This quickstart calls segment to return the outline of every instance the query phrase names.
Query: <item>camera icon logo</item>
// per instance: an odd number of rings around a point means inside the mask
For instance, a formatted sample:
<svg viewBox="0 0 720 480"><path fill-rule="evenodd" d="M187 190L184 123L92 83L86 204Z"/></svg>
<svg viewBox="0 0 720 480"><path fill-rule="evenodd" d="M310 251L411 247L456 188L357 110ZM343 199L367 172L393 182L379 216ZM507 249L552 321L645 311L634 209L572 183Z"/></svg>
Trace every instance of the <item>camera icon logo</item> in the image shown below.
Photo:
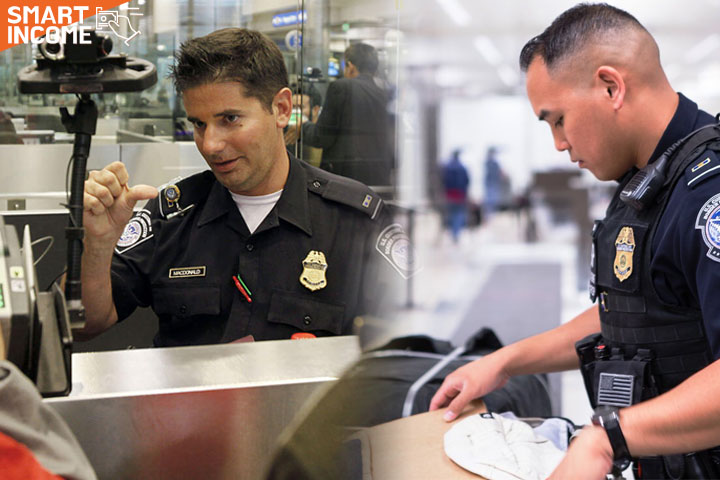
<svg viewBox="0 0 720 480"><path fill-rule="evenodd" d="M106 11L101 7L96 7L96 30L99 31L111 32L124 41L126 45L141 32L131 24L130 17L137 17L142 16L142 13L137 13L138 8L125 8L129 16L119 14L119 12L111 10Z"/></svg>
<svg viewBox="0 0 720 480"><path fill-rule="evenodd" d="M103 11L101 7L96 7L96 12L97 17L96 22L96 28L99 29L105 28L109 28L109 22L113 21L114 22L118 22L118 12L114 11Z"/></svg>

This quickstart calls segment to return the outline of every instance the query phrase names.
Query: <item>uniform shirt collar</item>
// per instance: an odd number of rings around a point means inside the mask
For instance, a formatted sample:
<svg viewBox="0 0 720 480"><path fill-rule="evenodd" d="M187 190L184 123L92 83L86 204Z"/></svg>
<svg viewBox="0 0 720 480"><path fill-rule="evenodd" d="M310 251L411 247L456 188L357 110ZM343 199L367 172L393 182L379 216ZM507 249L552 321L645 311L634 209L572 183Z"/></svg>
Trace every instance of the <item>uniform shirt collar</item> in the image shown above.
<svg viewBox="0 0 720 480"><path fill-rule="evenodd" d="M665 130L658 143L655 150L649 159L649 163L653 162L663 154L672 144L686 136L694 130L698 121L699 111L697 104L686 97L682 93L678 93L679 99L678 105L675 113Z"/></svg>
<svg viewBox="0 0 720 480"><path fill-rule="evenodd" d="M216 179L212 186L204 206L198 222L199 227L211 222L227 213L237 209L228 190Z"/></svg>
<svg viewBox="0 0 720 480"><path fill-rule="evenodd" d="M275 207L268 217L272 216L276 213L279 218L296 226L311 236L312 232L308 200L307 176L299 160L288 152L289 160L289 173L282 194ZM232 211L238 211L228 190L220 182L215 181L211 189L197 226L202 226ZM255 233L264 230L265 220Z"/></svg>
<svg viewBox="0 0 720 480"><path fill-rule="evenodd" d="M283 192L275 208L276 208L279 218L296 226L311 236L312 232L311 221L308 202L308 180L305 170L298 159L288 152L290 166L289 173Z"/></svg>

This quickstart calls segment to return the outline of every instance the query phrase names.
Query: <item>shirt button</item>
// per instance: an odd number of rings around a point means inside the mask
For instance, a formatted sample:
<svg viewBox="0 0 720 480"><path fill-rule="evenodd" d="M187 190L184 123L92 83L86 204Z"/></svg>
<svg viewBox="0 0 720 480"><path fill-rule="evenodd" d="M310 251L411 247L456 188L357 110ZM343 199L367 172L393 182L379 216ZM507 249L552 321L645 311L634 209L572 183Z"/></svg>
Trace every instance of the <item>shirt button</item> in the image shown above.
<svg viewBox="0 0 720 480"><path fill-rule="evenodd" d="M181 314L185 314L187 312L187 308L184 304L180 306L180 310L179 308Z"/></svg>
<svg viewBox="0 0 720 480"><path fill-rule="evenodd" d="M310 325L312 322L312 318L308 315L307 314L304 318L304 324L306 325Z"/></svg>
<svg viewBox="0 0 720 480"><path fill-rule="evenodd" d="M254 245L250 243L246 244L246 249L249 251L253 251L254 247Z"/></svg>
<svg viewBox="0 0 720 480"><path fill-rule="evenodd" d="M319 181L315 180L312 185L316 188L320 188L321 184Z"/></svg>

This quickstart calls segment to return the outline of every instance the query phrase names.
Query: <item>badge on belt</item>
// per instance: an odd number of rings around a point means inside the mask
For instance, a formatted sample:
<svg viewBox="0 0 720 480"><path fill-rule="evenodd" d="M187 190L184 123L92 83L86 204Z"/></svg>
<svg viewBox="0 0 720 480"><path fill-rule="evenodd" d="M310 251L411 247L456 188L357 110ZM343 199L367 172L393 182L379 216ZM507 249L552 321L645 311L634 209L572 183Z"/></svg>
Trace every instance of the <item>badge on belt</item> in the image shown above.
<svg viewBox="0 0 720 480"><path fill-rule="evenodd" d="M319 251L311 250L302 262L303 267L303 271L300 276L300 283L311 291L319 290L327 286L327 281L325 273L328 267L324 253Z"/></svg>
<svg viewBox="0 0 720 480"><path fill-rule="evenodd" d="M621 230L617 237L615 242L616 250L616 255L614 263L614 272L619 281L621 282L627 279L632 274L633 268L633 254L635 246L634 233L632 227L625 226Z"/></svg>

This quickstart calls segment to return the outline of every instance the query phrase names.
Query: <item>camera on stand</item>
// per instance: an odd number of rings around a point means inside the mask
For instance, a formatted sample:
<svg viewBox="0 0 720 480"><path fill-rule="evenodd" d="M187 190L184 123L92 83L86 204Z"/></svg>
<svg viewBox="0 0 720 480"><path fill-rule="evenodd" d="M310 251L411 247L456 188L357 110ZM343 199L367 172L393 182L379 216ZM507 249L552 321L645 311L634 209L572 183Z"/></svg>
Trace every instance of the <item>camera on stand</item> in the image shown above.
<svg viewBox="0 0 720 480"><path fill-rule="evenodd" d="M141 91L155 84L157 80L156 67L148 61L131 58L126 55L110 55L112 40L91 30L84 30L82 36L76 32L65 32L65 38L46 39L39 44L35 63L20 70L18 77L19 92L23 94L60 94L75 93L79 98L73 115L64 107L60 108L62 121L68 132L75 134L71 163L72 167L69 204L69 223L66 229L67 246L67 272L64 292L54 283L50 292L39 292L37 288L29 227L24 228L22 247L13 227L5 225L0 215L0 323L9 360L16 364L38 387L44 396L67 395L71 388L72 328L82 328L85 324L84 309L82 305L80 280L83 231L83 198L87 159L89 155L91 139L96 130L97 108L91 97L92 93L125 92Z"/></svg>
<svg viewBox="0 0 720 480"><path fill-rule="evenodd" d="M20 93L33 94L73 93L80 94L129 92L141 91L154 85L157 80L157 73L154 65L148 61L129 57L124 54L110 55L113 45L110 37L98 34L93 30L85 31L86 35L81 35L77 32L67 32L63 41L49 41L54 39L47 39L38 45L39 54L35 59L35 64L23 68L18 74L18 84Z"/></svg>

